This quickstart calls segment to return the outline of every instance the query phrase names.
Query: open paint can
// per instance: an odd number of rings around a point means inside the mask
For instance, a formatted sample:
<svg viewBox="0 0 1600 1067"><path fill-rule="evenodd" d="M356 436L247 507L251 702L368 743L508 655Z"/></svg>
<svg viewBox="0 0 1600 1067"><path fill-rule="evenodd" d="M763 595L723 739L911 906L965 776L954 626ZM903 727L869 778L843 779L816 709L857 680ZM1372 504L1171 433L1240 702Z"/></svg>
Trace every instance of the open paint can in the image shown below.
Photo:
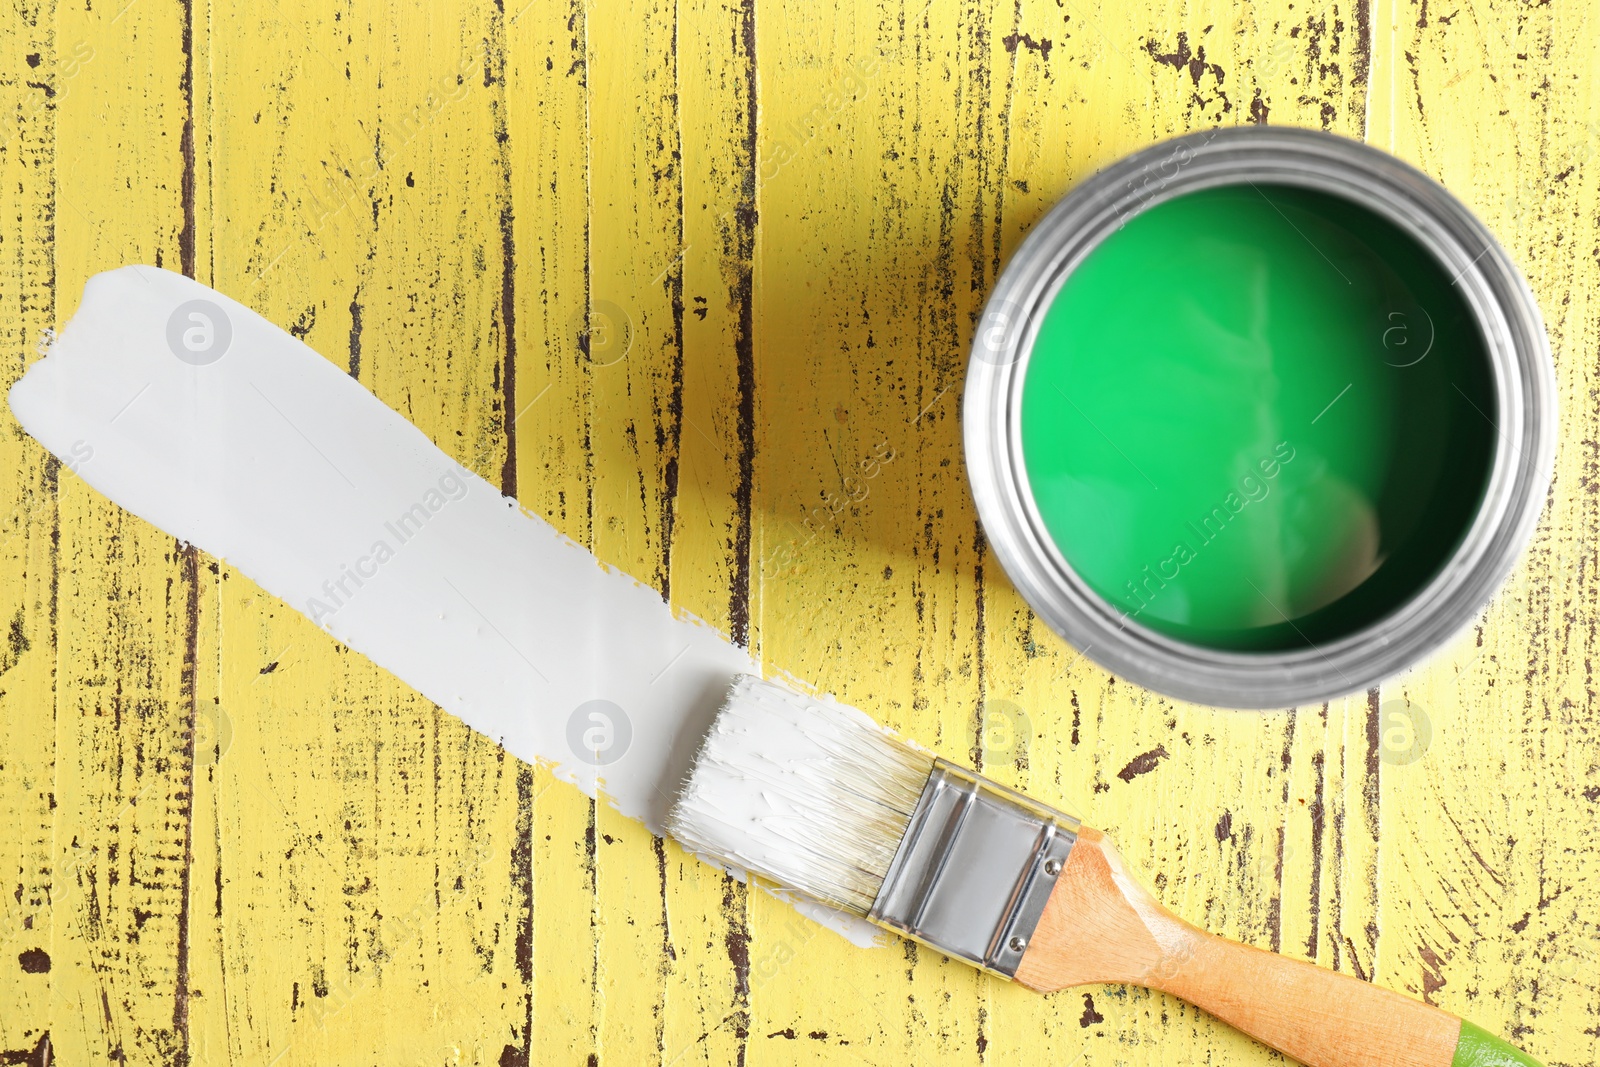
<svg viewBox="0 0 1600 1067"><path fill-rule="evenodd" d="M1366 145L1314 131L1248 126L1188 135L1136 153L1080 184L1036 225L1005 269L977 326L964 403L966 455L979 515L1002 566L1043 621L1110 672L1174 697L1218 706L1264 708L1314 703L1367 688L1412 666L1473 620L1508 573L1530 536L1550 483L1556 429L1555 382L1546 333L1529 287L1485 226L1445 189L1414 168Z"/></svg>

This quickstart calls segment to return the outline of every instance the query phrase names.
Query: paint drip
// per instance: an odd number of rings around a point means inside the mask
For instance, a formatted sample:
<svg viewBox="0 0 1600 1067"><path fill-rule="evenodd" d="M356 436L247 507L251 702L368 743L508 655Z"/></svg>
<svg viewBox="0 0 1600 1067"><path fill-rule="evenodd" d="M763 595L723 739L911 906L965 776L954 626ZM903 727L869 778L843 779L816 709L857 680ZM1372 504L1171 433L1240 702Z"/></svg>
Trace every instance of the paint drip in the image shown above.
<svg viewBox="0 0 1600 1067"><path fill-rule="evenodd" d="M672 611L656 590L612 568L442 453L421 431L312 349L246 307L184 276L144 265L97 274L87 282L78 312L10 393L11 408L26 431L107 498L170 534L222 560L519 758L551 766L554 774L659 833L676 790L734 677L761 667L711 626ZM806 901L795 906L862 946L883 941L875 926Z"/></svg>

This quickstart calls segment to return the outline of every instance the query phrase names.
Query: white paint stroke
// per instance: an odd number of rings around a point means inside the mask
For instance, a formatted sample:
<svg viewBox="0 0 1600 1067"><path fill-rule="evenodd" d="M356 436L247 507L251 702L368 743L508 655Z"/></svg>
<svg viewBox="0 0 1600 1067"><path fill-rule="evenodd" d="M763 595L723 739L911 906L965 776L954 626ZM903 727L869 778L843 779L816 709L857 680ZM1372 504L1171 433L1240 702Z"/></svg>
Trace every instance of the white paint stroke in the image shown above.
<svg viewBox="0 0 1600 1067"><path fill-rule="evenodd" d="M735 675L762 672L748 654L696 619L675 616L657 591L612 568L445 455L412 424L315 351L236 301L181 275L151 267L123 267L89 279L78 312L10 393L11 408L25 429L58 457L92 455L76 472L106 497L168 533L230 564L342 641L525 761L549 763L560 777L660 833L669 804ZM590 701L608 701L623 711L612 723L611 751L619 749L625 720L632 735L621 757L598 766L573 749L604 739L604 721L572 716ZM807 907L805 911L861 945L881 943L881 931L857 918ZM230 331L228 346L214 362L179 359L175 350L187 328L200 348ZM221 320L209 323L178 312L189 301L209 301Z"/></svg>

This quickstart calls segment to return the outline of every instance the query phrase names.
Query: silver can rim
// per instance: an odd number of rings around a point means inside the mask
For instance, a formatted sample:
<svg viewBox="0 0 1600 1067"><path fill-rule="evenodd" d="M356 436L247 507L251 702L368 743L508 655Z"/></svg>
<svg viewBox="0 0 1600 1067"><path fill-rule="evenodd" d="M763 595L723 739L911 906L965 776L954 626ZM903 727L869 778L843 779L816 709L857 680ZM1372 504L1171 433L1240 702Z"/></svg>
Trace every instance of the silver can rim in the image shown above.
<svg viewBox="0 0 1600 1067"><path fill-rule="evenodd" d="M1557 427L1556 383L1548 338L1529 284L1485 225L1461 202L1426 174L1381 150L1331 133L1289 128L1248 126L1192 133L1153 145L1113 164L1077 185L1037 223L1003 270L976 326L963 399L964 441L969 480L985 533L1008 577L1039 617L1082 654L1122 678L1176 699L1220 707L1260 709L1318 704L1370 688L1414 666L1469 625L1498 590L1532 536L1552 477ZM1496 445L1483 498L1458 548L1433 578L1391 613L1333 642L1285 651L1245 652L1214 649L1176 640L1133 620L1090 589L1051 540L1036 509L1021 458L1020 393L1039 319L1071 271L1129 217L1175 197L1213 186L1245 184L1298 186L1345 198L1391 221L1433 256L1462 291L1484 340L1496 402Z"/></svg>

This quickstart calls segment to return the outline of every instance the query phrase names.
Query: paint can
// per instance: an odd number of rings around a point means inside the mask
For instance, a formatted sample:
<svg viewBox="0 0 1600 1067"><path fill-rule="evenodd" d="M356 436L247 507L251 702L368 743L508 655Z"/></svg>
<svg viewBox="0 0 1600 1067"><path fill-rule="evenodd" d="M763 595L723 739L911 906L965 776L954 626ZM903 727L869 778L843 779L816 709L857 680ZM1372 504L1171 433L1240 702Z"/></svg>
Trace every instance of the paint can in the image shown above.
<svg viewBox="0 0 1600 1067"><path fill-rule="evenodd" d="M1505 579L1531 536L1550 482L1557 426L1556 389L1547 336L1529 286L1484 224L1441 185L1385 152L1328 133L1258 126L1190 134L1140 151L1082 182L1038 222L1003 271L977 325L963 403L968 471L983 528L1009 578L1044 623L1114 674L1178 699L1239 709L1304 705L1367 689L1411 667L1472 622Z"/></svg>

